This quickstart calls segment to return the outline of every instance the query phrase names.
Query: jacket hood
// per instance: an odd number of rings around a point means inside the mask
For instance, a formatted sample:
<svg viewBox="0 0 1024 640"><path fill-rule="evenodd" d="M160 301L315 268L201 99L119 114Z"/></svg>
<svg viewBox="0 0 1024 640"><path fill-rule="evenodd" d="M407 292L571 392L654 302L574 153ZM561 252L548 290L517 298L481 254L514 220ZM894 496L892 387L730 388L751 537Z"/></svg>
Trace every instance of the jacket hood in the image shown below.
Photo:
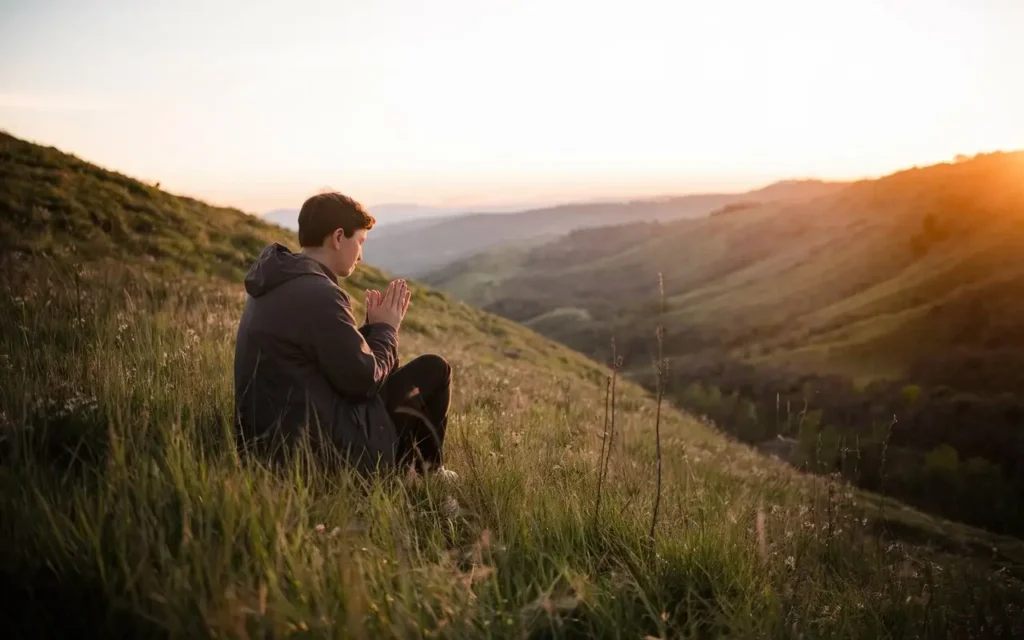
<svg viewBox="0 0 1024 640"><path fill-rule="evenodd" d="M254 297L259 297L282 284L298 277L307 276L327 276L337 283L337 278L327 267L316 260L302 253L295 253L280 243L273 243L263 249L246 274L244 281L247 293Z"/></svg>

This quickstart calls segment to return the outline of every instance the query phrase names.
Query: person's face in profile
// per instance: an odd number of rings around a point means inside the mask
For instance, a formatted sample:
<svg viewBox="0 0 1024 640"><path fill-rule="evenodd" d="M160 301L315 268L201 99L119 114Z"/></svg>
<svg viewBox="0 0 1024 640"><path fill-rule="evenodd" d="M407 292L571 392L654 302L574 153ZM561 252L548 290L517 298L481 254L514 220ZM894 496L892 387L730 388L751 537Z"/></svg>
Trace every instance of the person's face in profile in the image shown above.
<svg viewBox="0 0 1024 640"><path fill-rule="evenodd" d="M367 229L356 230L351 237L345 237L344 231L339 228L332 233L331 241L335 270L340 277L346 277L352 274L356 266L362 260L362 248L367 235Z"/></svg>

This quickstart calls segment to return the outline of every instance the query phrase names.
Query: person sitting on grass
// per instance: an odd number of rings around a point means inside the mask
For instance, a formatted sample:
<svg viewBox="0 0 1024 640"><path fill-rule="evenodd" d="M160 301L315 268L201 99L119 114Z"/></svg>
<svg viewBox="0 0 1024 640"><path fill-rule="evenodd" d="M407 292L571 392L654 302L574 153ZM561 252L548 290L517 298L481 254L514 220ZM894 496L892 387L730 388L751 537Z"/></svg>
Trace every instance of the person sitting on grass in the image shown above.
<svg viewBox="0 0 1024 640"><path fill-rule="evenodd" d="M442 356L426 353L400 367L397 348L400 326L410 304L411 294L405 279L392 280L384 293L374 290L365 291L366 321L357 328L348 295L337 280L351 275L362 258L362 246L375 221L358 202L337 192L314 195L304 202L298 217L300 250L297 254L279 242L265 246L243 280L247 297L238 328L234 355L235 431L241 450L268 453L275 459L284 446L308 437L314 449L332 448L361 473L413 468L422 473L437 472L448 481L458 476L443 466L443 447L451 395L452 368Z"/></svg>

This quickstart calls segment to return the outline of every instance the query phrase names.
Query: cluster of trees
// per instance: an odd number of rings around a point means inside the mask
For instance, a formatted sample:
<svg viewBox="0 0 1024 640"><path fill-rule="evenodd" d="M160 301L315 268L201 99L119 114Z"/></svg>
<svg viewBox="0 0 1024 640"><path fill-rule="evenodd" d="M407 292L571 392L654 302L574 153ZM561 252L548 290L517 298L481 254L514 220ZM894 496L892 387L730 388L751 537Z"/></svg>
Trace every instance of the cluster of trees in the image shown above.
<svg viewBox="0 0 1024 640"><path fill-rule="evenodd" d="M689 410L708 417L725 432L742 441L757 445L781 441L792 443L784 455L792 464L812 472L838 473L856 485L897 498L928 511L1004 533L1024 536L1024 430L1020 430L1024 409L1019 399L1007 394L989 397L909 384L877 383L861 390L841 378L821 376L761 377L756 385L735 373L758 374L747 365L736 365L733 378L719 377L714 384L682 370L673 382L675 399Z"/></svg>

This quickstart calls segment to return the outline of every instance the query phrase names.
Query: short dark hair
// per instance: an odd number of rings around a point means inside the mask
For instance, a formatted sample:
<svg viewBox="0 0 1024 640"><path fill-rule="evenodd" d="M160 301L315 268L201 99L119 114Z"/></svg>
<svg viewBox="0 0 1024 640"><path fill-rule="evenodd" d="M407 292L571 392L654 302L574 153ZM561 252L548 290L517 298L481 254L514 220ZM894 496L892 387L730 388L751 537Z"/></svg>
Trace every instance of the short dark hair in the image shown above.
<svg viewBox="0 0 1024 640"><path fill-rule="evenodd" d="M298 233L300 246L305 247L321 246L326 237L339 228L343 229L346 238L350 238L359 229L371 229L375 223L375 218L366 211L361 204L349 197L337 192L327 192L312 196L304 202L298 216Z"/></svg>

